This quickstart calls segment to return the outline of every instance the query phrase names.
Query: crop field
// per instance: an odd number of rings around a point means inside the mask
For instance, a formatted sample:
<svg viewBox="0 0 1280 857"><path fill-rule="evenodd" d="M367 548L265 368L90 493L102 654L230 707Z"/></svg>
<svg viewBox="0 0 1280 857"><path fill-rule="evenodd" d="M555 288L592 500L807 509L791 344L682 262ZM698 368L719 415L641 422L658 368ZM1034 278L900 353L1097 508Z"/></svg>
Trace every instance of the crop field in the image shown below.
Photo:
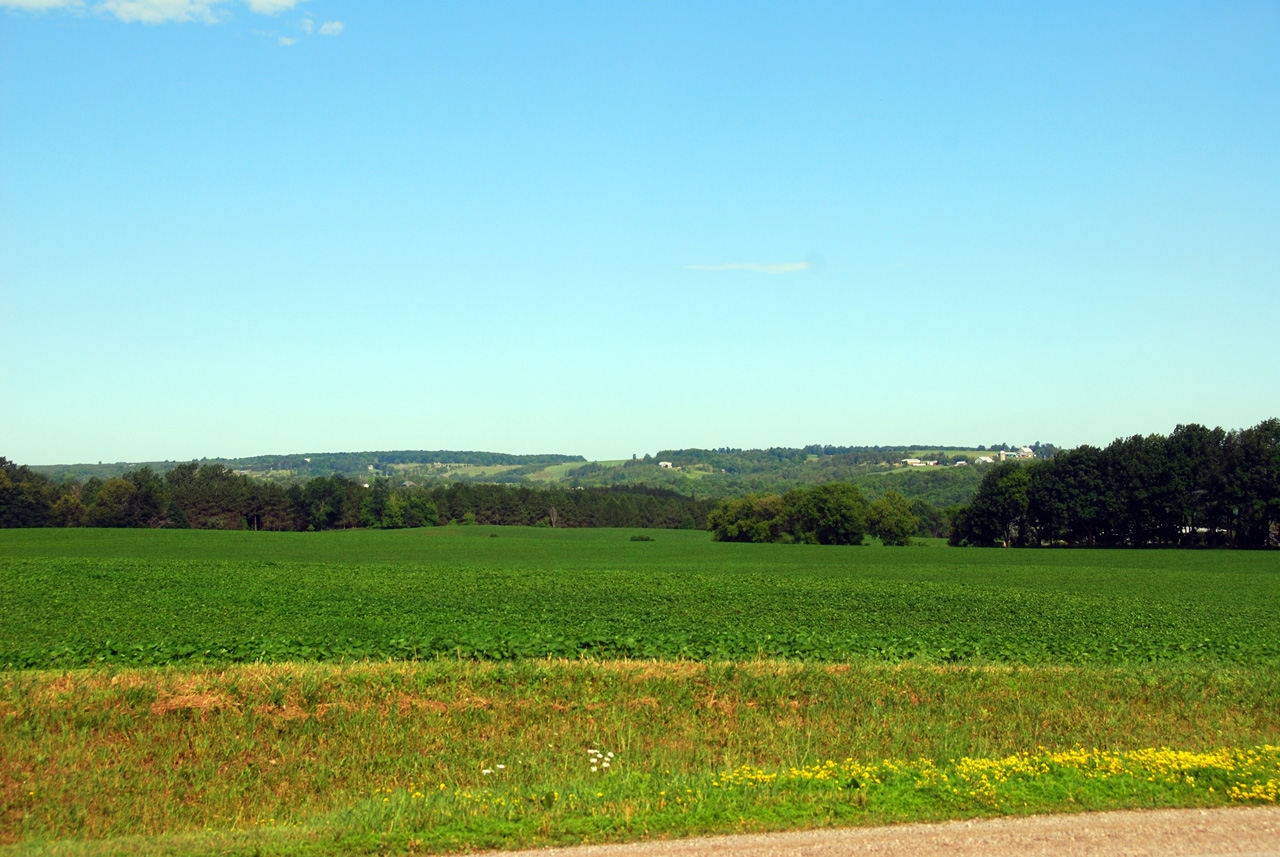
<svg viewBox="0 0 1280 857"><path fill-rule="evenodd" d="M446 527L425 530L311 533L103 530L0 530L0 849L33 854L407 854L1050 811L1272 803L1280 796L1280 562L1269 552L1049 551L720 544L700 532L595 530Z"/></svg>
<svg viewBox="0 0 1280 857"><path fill-rule="evenodd" d="M1280 563L1273 553L1164 551L1049 551L715 544L702 532L661 531L648 542L631 542L631 531L451 527L410 531L309 534L170 531L9 531L0 533L0 599L6 619L0 631L0 663L20 668L114 664L156 664L195 659L218 662L433 658L607 657L731 660L780 657L834 663L862 657L893 661L1044 663L1130 662L1184 658L1241 663L1272 662L1280 655Z"/></svg>

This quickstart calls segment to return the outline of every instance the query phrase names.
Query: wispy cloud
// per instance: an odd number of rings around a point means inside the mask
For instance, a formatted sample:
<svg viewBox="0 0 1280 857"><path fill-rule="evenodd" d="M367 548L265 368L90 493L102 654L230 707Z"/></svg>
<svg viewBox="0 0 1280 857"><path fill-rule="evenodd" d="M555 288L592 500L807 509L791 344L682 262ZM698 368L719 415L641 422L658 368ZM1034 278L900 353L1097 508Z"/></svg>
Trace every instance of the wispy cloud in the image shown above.
<svg viewBox="0 0 1280 857"><path fill-rule="evenodd" d="M314 20L308 17L303 17L291 26L301 36L280 36L277 41L280 47L288 47L298 43L300 39L312 36L316 30L316 24ZM319 29L320 35L339 35L345 27L342 22L325 22ZM265 35L275 36L274 32Z"/></svg>
<svg viewBox="0 0 1280 857"><path fill-rule="evenodd" d="M232 5L244 4L255 14L276 15L292 9L305 0L237 0L237 4L231 4L231 0L101 0L90 5L83 0L0 0L0 7L37 12L60 10L82 13L87 9L100 14L108 14L125 23L141 22L146 24L198 22L215 23L230 16Z"/></svg>
<svg viewBox="0 0 1280 857"><path fill-rule="evenodd" d="M245 0L252 11L259 14L275 15L292 9L305 0Z"/></svg>
<svg viewBox="0 0 1280 857"><path fill-rule="evenodd" d="M716 265L693 265L685 266L689 270L714 271L742 270L773 274L792 273L809 270L813 267L810 262L799 262L797 263L763 264L749 263L732 263Z"/></svg>
<svg viewBox="0 0 1280 857"><path fill-rule="evenodd" d="M104 11L127 23L138 22L150 24L173 22L181 23L195 21L206 23L214 23L219 19L213 8L224 0L106 0L94 7L96 11Z"/></svg>
<svg viewBox="0 0 1280 857"><path fill-rule="evenodd" d="M62 8L71 9L84 7L83 0L0 0L0 8L13 8L31 11L44 11Z"/></svg>

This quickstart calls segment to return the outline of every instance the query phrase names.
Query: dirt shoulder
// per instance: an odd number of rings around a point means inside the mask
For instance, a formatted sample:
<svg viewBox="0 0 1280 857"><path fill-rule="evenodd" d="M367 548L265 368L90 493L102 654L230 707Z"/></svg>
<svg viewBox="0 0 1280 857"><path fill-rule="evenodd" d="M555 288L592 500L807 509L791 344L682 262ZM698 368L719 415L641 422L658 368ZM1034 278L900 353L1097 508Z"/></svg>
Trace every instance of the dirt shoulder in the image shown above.
<svg viewBox="0 0 1280 857"><path fill-rule="evenodd" d="M502 853L507 857L537 856L542 857L721 857L835 857L839 855L878 855L882 857L1029 857L1036 854L1063 857L1213 857L1229 855L1280 857L1280 807L1131 811L973 820L931 824L909 824L886 827L816 830L758 835L742 835Z"/></svg>

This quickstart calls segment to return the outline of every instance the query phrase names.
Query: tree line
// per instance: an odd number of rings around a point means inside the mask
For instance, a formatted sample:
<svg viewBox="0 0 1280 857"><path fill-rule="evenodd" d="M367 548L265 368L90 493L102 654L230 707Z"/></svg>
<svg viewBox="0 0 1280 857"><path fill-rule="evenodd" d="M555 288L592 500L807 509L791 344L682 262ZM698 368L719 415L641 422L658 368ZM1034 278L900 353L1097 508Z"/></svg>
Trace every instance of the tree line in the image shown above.
<svg viewBox="0 0 1280 857"><path fill-rule="evenodd" d="M303 531L360 528L396 528L457 524L484 524L561 527L630 527L702 529L714 504L664 489L636 486L572 489L454 482L427 488L380 479L364 482L339 474L318 477L288 487L236 473L219 464L184 463L161 475L145 467L116 478L56 481L0 457L0 527L131 527Z"/></svg>
<svg viewBox="0 0 1280 857"><path fill-rule="evenodd" d="M1194 424L1180 425L1168 436L1156 434L1118 439L1105 448L1084 446L1025 464L1006 462L987 470L971 503L952 511L951 544L983 546L1222 546L1244 548L1276 547L1280 539L1280 420L1269 419L1250 429L1226 431Z"/></svg>
<svg viewBox="0 0 1280 857"><path fill-rule="evenodd" d="M755 494L721 503L709 516L708 525L714 540L737 542L834 545L862 545L868 532L891 546L907 545L922 522L912 513L912 502L891 490L874 503L868 504L857 486L846 483L828 483L807 489L794 489L783 494Z"/></svg>

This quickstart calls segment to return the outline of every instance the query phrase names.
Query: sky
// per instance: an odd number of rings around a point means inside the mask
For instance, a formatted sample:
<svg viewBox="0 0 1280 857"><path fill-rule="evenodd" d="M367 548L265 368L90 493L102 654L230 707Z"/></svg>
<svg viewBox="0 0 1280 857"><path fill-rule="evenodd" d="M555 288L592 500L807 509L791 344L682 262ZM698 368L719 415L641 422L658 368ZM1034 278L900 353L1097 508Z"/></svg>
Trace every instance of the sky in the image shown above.
<svg viewBox="0 0 1280 857"><path fill-rule="evenodd" d="M1242 429L1280 414L1280 2L933 3L919 2L356 2L352 0L0 0L0 455L22 464L165 460L311 452L454 449L621 458L670 448L928 444L1096 444L1191 423Z"/></svg>

